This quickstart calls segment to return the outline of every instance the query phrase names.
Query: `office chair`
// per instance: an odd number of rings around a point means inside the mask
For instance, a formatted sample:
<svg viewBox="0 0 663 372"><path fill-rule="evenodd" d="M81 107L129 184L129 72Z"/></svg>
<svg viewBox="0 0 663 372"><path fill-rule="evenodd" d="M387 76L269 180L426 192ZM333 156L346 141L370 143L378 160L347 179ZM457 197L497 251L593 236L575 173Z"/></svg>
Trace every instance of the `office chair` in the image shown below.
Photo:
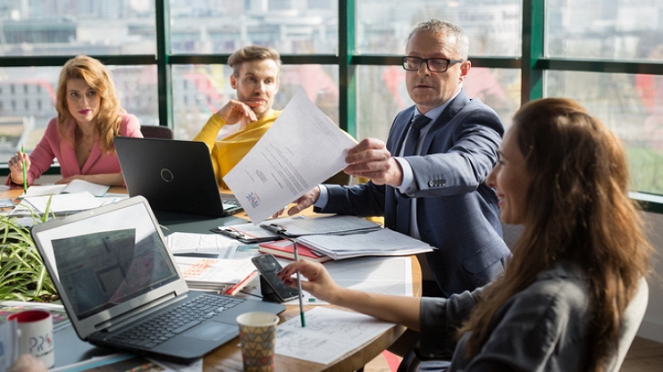
<svg viewBox="0 0 663 372"><path fill-rule="evenodd" d="M163 126L141 126L140 129L142 134L144 138L153 138L172 139L174 138L173 131L169 127Z"/></svg>
<svg viewBox="0 0 663 372"><path fill-rule="evenodd" d="M623 316L621 334L618 345L617 351L608 364L607 372L619 372L620 368L642 322L647 307L649 296L649 290L647 282L644 278L641 278L637 292L627 307ZM397 372L416 372L422 370L426 371L431 370L444 371L450 364L450 360L431 360L421 356L419 350L419 344L409 351L403 359L398 367Z"/></svg>

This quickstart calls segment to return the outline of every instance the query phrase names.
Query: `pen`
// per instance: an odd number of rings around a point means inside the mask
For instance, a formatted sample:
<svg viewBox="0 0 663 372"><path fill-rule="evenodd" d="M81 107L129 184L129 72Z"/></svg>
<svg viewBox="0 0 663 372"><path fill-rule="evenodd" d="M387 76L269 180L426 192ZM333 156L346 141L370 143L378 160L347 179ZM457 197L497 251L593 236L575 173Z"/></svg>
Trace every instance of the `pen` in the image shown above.
<svg viewBox="0 0 663 372"><path fill-rule="evenodd" d="M297 281L299 293L300 316L302 328L306 327L305 326L305 318L303 306L303 295L301 283L301 277L300 272L301 271L297 270ZM298 261L298 251L297 244L296 240L293 240L294 250L294 257L295 261Z"/></svg>
<svg viewBox="0 0 663 372"><path fill-rule="evenodd" d="M22 162L22 166L23 184L24 192L27 192L27 182L26 167L26 163L24 159ZM25 153L23 144L21 144L21 152L23 156Z"/></svg>

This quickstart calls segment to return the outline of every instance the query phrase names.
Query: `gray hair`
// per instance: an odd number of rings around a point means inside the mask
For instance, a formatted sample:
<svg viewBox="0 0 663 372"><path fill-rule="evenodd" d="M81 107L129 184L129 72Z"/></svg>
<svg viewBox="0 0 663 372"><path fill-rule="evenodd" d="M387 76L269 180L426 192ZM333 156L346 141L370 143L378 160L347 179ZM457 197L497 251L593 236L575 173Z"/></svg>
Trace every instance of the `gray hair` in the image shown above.
<svg viewBox="0 0 663 372"><path fill-rule="evenodd" d="M467 60L469 53L469 40L467 36L459 26L453 23L436 19L433 19L416 24L408 36L408 42L412 37L412 36L418 32L442 33L449 37L454 37L456 41L455 46L455 50L458 54L460 59Z"/></svg>

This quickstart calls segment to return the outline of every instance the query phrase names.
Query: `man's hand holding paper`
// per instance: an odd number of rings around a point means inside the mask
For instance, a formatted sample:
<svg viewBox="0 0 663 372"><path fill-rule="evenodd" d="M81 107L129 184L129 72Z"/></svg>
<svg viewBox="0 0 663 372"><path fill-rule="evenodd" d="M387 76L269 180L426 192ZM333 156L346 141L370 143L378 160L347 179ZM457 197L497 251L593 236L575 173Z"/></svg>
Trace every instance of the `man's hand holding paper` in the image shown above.
<svg viewBox="0 0 663 372"><path fill-rule="evenodd" d="M316 186L345 167L348 150L356 145L355 141L332 122L300 91L294 96L276 121L255 146L223 179L233 192L254 224L258 224L283 208L283 206L299 198Z"/></svg>

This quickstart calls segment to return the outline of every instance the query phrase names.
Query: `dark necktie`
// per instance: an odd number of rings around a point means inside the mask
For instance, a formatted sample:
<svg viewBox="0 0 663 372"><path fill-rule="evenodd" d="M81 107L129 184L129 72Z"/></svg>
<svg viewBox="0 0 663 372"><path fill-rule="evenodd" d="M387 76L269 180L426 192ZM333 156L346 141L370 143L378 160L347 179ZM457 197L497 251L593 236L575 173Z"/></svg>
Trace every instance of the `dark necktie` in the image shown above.
<svg viewBox="0 0 663 372"><path fill-rule="evenodd" d="M402 156L408 156L417 155L416 151L420 136L420 130L432 120L424 115L419 115L411 124L403 149ZM409 234L410 232L411 199L400 197L398 199L396 219L396 230L404 234Z"/></svg>

